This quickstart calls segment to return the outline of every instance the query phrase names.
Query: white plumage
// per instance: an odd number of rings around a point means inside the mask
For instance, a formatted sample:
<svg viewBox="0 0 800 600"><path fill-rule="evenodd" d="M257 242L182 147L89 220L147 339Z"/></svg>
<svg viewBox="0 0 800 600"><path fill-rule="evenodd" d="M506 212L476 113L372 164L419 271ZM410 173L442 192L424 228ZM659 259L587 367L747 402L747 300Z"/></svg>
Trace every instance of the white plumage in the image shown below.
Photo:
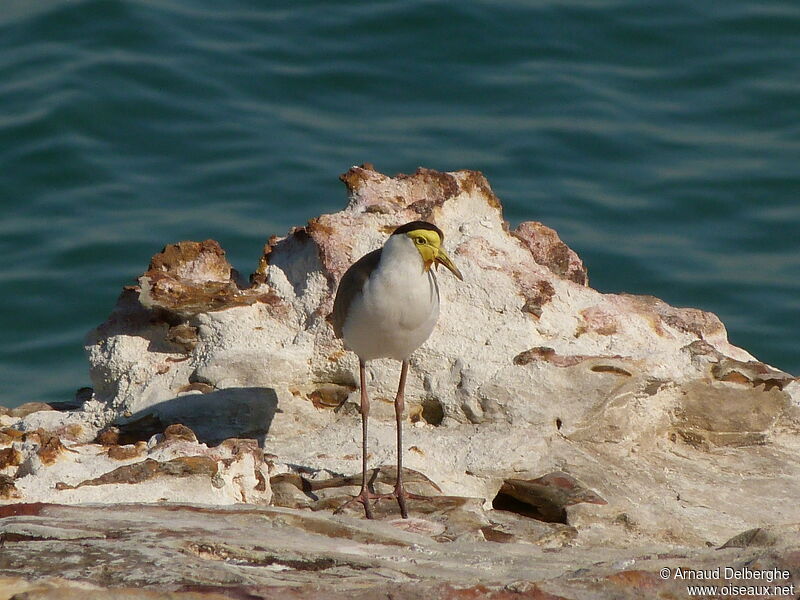
<svg viewBox="0 0 800 600"><path fill-rule="evenodd" d="M442 264L461 280L461 273L442 247L443 232L433 224L422 221L413 221L397 228L382 247L362 257L347 270L339 283L330 319L335 334L343 339L345 346L359 356L362 433L362 480L360 493L337 510L341 510L355 502L362 503L367 518L373 518L370 501L388 497L396 498L403 518L408 518L406 498L419 498L406 492L403 486L402 449L402 425L404 406L404 391L410 355L427 340L436 324L439 314L439 290L432 266ZM397 431L397 477L394 492L380 496L370 489L367 479L367 434L370 403L366 388L366 362L376 358L392 358L401 362L400 380L394 404Z"/></svg>
<svg viewBox="0 0 800 600"><path fill-rule="evenodd" d="M345 345L365 361L377 358L391 358L402 361L426 341L432 332L439 316L439 290L433 270L425 268L421 255L410 238L404 235L397 235L389 238L383 248L378 266L364 283L360 295L352 300L342 330Z"/></svg>

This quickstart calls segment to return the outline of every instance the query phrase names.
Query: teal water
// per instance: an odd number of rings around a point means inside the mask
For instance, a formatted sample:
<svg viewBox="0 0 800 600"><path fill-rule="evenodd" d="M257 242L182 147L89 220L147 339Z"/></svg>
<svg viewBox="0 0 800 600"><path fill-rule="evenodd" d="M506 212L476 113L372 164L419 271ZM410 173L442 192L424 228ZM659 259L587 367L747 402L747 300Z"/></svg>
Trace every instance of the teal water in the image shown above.
<svg viewBox="0 0 800 600"><path fill-rule="evenodd" d="M716 312L727 325L732 341L779 368L800 374L800 235L800 4L796 0L708 2L637 0L503 0L460 2L417 0L269 3L196 0L5 0L0 7L0 299L0 404L67 399L89 381L82 346L84 333L106 318L122 285L131 283L164 244L183 239L218 239L239 271L252 272L266 238L345 204L344 188L336 177L351 165L369 161L385 173L410 172L420 165L441 170L468 168L482 170L502 200L511 224L534 218L554 227L587 263L592 285L601 290L653 294L679 306L694 306Z"/></svg>

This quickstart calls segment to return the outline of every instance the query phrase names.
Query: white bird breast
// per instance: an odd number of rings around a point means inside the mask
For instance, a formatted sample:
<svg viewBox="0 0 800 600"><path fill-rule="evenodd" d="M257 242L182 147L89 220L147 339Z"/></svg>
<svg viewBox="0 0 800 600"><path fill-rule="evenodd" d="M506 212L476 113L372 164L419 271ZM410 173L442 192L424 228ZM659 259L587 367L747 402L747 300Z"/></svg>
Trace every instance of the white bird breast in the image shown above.
<svg viewBox="0 0 800 600"><path fill-rule="evenodd" d="M404 360L428 339L439 316L439 291L433 269L425 270L422 257L411 239L404 235L390 236L383 248L379 264L364 284L361 295L352 302L342 331L345 344L363 360L383 357Z"/></svg>

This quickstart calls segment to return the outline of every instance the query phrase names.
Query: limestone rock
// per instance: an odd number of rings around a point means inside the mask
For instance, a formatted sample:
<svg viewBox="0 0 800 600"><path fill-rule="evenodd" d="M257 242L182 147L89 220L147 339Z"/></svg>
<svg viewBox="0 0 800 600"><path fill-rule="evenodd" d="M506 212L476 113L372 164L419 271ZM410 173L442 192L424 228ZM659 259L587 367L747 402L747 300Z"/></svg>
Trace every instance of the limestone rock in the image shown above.
<svg viewBox="0 0 800 600"><path fill-rule="evenodd" d="M413 219L433 219L446 233L446 244L465 274L465 282L439 277L444 299L440 324L431 339L415 354L409 379L410 397L437 407L445 424L510 420L514 422L540 399L526 393L518 411L511 400L493 398L492 380L518 378L515 359L535 348L547 348L560 360L546 360L535 368L536 388L545 390L561 378L560 368L584 358L601 364L583 365L601 376L584 375L585 369L570 372L587 383L584 405L591 412L610 391L605 383L626 376L626 367L604 364L612 360L639 362L638 370L649 377L682 383L706 375L704 365L683 348L700 342L725 359L758 365L747 352L728 344L724 327L714 315L693 309L676 309L655 298L599 293L586 286L586 268L555 232L540 223L526 222L509 232L496 196L479 172L441 173L423 168L414 174L388 177L366 167L354 167L343 176L351 200L343 212L318 217L284 237L271 239L251 280L255 285L244 290L216 242L180 242L155 255L138 288L127 290L110 319L86 339L97 397L113 410L112 418L145 412L187 394L213 394L230 388L273 390L278 401L289 387L342 385L354 388L354 356L345 352L326 321L338 279L355 259L380 245L394 226ZM391 395L395 373L390 361L374 361L370 375L382 395ZM179 411L190 412L199 398L192 398ZM770 370L788 383L792 377Z"/></svg>
<svg viewBox="0 0 800 600"><path fill-rule="evenodd" d="M170 316L186 317L213 310L250 305L256 302L277 303L277 298L268 294L256 294L249 290L241 289L236 279L236 273L226 259L224 251L214 239L203 242L182 242L167 246L152 259L149 269L140 278L138 299L145 308L167 311L164 317L169 323ZM168 340L176 344L192 347L197 337L192 327L178 321L167 334Z"/></svg>
<svg viewBox="0 0 800 600"><path fill-rule="evenodd" d="M235 502L268 503L271 498L268 467L264 461L263 453L255 440L229 439L212 448L198 442L192 431L183 425L170 425L163 433L153 437L149 443L118 445L105 438L105 445L62 440L54 434L41 430L21 434L18 438L9 437L6 447L0 450L0 470L4 479L0 483L0 499L10 502L132 502L192 501L213 504L227 504Z"/></svg>
<svg viewBox="0 0 800 600"><path fill-rule="evenodd" d="M689 597L686 586L695 582L674 576L679 568L720 572L720 577L703 583L714 585L761 585L769 573L773 584L797 588L800 556L796 527L772 531L769 545L737 545L724 548L692 547L663 542L624 549L601 545L591 548L571 545L567 525L538 523L538 536L510 519L491 513L483 521L463 522L462 527L487 535L448 537L427 518L372 520L274 507L122 504L99 506L69 506L46 504L18 504L0 507L0 598L94 599L109 598L137 599L216 600L223 598L321 598L363 600L385 596L389 589L393 598L422 599L482 598L499 600L511 598L554 599L591 598L595 600ZM760 572L759 581L747 577L746 570ZM740 572L725 579L723 568ZM522 533L537 541L520 543Z"/></svg>
<svg viewBox="0 0 800 600"><path fill-rule="evenodd" d="M133 490L172 480L197 484L173 501L201 491L211 502L264 500L269 494L267 466L276 486L276 501L327 515L334 501L347 496L360 464L356 357L344 349L327 320L338 281L353 260L380 246L394 227L417 218L433 221L445 232L444 244L464 275L463 282L441 275L442 312L435 333L412 357L406 396L405 464L441 491L420 514L450 515L435 525L448 535L535 544L539 538L583 548L717 547L744 530L783 528L800 521L800 382L729 343L724 325L715 315L696 309L673 307L654 297L601 293L588 286L587 270L577 255L547 226L530 221L511 230L485 177L471 170L442 173L422 168L412 175L385 176L366 164L342 175L350 200L341 212L322 215L268 242L248 285L233 271L216 242L180 242L157 255L136 286L124 289L109 318L86 337L93 389L78 411L39 411L2 422L26 434L40 430L56 435L65 446L54 466L44 465L30 443L7 438L23 457L9 455L6 470L27 473L2 484L9 501L60 498L58 502L101 501L104 485L78 485L114 473L132 477L131 463L147 475ZM369 363L367 377L372 400L369 465L391 465L396 457L392 399L400 368L394 361L378 360ZM514 533L503 520L509 513L490 508L506 496L525 503L541 520ZM264 446L270 464L262 466L249 449L233 461L219 443L231 437L254 439ZM186 444L189 451L173 455L159 450L165 428L178 423L190 427L198 441L177 437L166 444ZM601 586L651 585L652 571L609 572ZM55 467L72 464L75 453L85 458L81 472L63 471L57 479ZM337 487L309 494L303 482L338 481ZM217 462L217 475L200 459L190 469L181 457L208 456ZM236 488L237 473L251 483ZM227 483L214 493L216 475ZM52 492L57 481L71 487ZM580 592L591 596L591 583Z"/></svg>

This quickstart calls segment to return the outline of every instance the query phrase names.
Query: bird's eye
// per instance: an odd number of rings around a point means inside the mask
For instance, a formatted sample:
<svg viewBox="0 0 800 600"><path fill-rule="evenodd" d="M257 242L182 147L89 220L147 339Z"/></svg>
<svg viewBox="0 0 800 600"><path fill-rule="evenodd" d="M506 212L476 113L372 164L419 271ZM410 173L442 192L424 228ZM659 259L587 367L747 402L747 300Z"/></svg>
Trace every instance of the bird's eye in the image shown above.
<svg viewBox="0 0 800 600"><path fill-rule="evenodd" d="M417 237L415 240L416 243L422 245L423 243L424 245L426 241L424 237Z"/></svg>

